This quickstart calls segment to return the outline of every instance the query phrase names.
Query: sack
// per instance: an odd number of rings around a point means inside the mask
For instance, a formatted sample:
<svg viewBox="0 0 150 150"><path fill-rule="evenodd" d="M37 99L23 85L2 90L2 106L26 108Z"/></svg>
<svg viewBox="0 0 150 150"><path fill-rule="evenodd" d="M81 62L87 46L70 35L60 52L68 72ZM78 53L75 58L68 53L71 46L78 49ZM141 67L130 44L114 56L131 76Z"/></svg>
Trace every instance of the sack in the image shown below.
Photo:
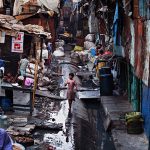
<svg viewBox="0 0 150 150"><path fill-rule="evenodd" d="M79 46L75 46L74 51L83 51L83 47Z"/></svg>
<svg viewBox="0 0 150 150"><path fill-rule="evenodd" d="M27 67L26 72L26 73L34 75L35 71L33 69L29 70ZM30 71L31 71L31 72L30 73Z"/></svg>
<svg viewBox="0 0 150 150"><path fill-rule="evenodd" d="M65 53L59 49L56 49L53 54L53 55L57 57L61 57L65 56Z"/></svg>
<svg viewBox="0 0 150 150"><path fill-rule="evenodd" d="M88 50L92 47L96 47L96 46L93 42L85 41L84 43L84 47L87 51Z"/></svg>
<svg viewBox="0 0 150 150"><path fill-rule="evenodd" d="M28 77L34 79L34 75L32 75L28 73L26 73L26 77Z"/></svg>
<svg viewBox="0 0 150 150"><path fill-rule="evenodd" d="M74 52L74 53L71 54L71 61L72 63L76 63L77 64L81 62L79 54Z"/></svg>
<svg viewBox="0 0 150 150"><path fill-rule="evenodd" d="M42 52L42 59L48 59L48 50L47 49L43 49ZM37 50L37 57L40 58L41 52L41 50Z"/></svg>
<svg viewBox="0 0 150 150"><path fill-rule="evenodd" d="M35 64L31 63L29 64L30 68L30 69L34 70L35 68ZM41 69L40 65L39 67L38 65L38 70Z"/></svg>
<svg viewBox="0 0 150 150"><path fill-rule="evenodd" d="M63 47L65 43L64 40L58 40L60 41L56 42L55 43L56 48L61 47Z"/></svg>
<svg viewBox="0 0 150 150"><path fill-rule="evenodd" d="M89 34L85 37L85 41L94 42L95 39L95 35L93 34Z"/></svg>

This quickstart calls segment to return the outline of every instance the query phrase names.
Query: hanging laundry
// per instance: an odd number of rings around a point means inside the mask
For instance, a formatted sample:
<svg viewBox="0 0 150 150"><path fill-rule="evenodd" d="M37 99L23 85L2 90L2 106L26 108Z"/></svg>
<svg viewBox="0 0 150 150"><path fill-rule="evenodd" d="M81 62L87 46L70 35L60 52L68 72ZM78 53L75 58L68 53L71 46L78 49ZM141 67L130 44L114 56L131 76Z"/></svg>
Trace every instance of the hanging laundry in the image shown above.
<svg viewBox="0 0 150 150"><path fill-rule="evenodd" d="M113 25L113 37L114 45L119 46L123 45L121 44L121 40L123 25L123 11L121 7L119 7L119 4L117 0L116 2L116 6L114 18Z"/></svg>
<svg viewBox="0 0 150 150"><path fill-rule="evenodd" d="M143 23L142 19L137 19L134 21L135 33L135 63L134 68L135 66L135 72L137 76L137 77L141 79L143 75L143 71L144 65L143 63L144 59L145 41L144 30L144 21Z"/></svg>

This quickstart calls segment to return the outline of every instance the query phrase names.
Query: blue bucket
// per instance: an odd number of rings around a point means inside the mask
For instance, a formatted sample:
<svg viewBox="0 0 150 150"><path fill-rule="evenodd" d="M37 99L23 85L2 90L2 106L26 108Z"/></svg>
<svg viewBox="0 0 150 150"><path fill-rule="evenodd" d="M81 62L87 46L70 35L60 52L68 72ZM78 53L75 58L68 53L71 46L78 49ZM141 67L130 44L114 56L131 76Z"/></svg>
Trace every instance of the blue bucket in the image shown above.
<svg viewBox="0 0 150 150"><path fill-rule="evenodd" d="M2 108L4 111L8 111L12 109L13 101L10 99L6 97L0 97L0 99L1 103L0 103Z"/></svg>

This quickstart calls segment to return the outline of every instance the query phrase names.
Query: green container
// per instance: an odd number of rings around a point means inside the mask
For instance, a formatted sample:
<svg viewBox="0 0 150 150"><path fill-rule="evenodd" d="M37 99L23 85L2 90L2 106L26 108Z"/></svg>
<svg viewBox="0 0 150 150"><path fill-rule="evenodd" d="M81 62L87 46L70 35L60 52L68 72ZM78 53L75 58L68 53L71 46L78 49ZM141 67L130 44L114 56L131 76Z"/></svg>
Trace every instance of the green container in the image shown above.
<svg viewBox="0 0 150 150"><path fill-rule="evenodd" d="M140 112L129 112L131 113L127 113L125 116L126 123L127 129L127 133L130 134L141 134L143 131L143 120L142 116Z"/></svg>

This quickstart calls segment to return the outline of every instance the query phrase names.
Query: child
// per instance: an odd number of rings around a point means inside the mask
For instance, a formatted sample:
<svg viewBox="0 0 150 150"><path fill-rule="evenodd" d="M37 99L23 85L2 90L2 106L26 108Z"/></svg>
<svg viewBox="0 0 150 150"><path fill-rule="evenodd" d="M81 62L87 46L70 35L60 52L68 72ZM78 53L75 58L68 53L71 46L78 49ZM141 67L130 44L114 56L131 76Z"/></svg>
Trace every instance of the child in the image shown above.
<svg viewBox="0 0 150 150"><path fill-rule="evenodd" d="M67 97L69 105L69 111L71 111L72 101L75 100L75 96L74 87L76 87L76 84L74 79L72 78L74 78L74 74L72 73L70 73L69 76L69 78L65 84L65 86L68 85L67 93Z"/></svg>

